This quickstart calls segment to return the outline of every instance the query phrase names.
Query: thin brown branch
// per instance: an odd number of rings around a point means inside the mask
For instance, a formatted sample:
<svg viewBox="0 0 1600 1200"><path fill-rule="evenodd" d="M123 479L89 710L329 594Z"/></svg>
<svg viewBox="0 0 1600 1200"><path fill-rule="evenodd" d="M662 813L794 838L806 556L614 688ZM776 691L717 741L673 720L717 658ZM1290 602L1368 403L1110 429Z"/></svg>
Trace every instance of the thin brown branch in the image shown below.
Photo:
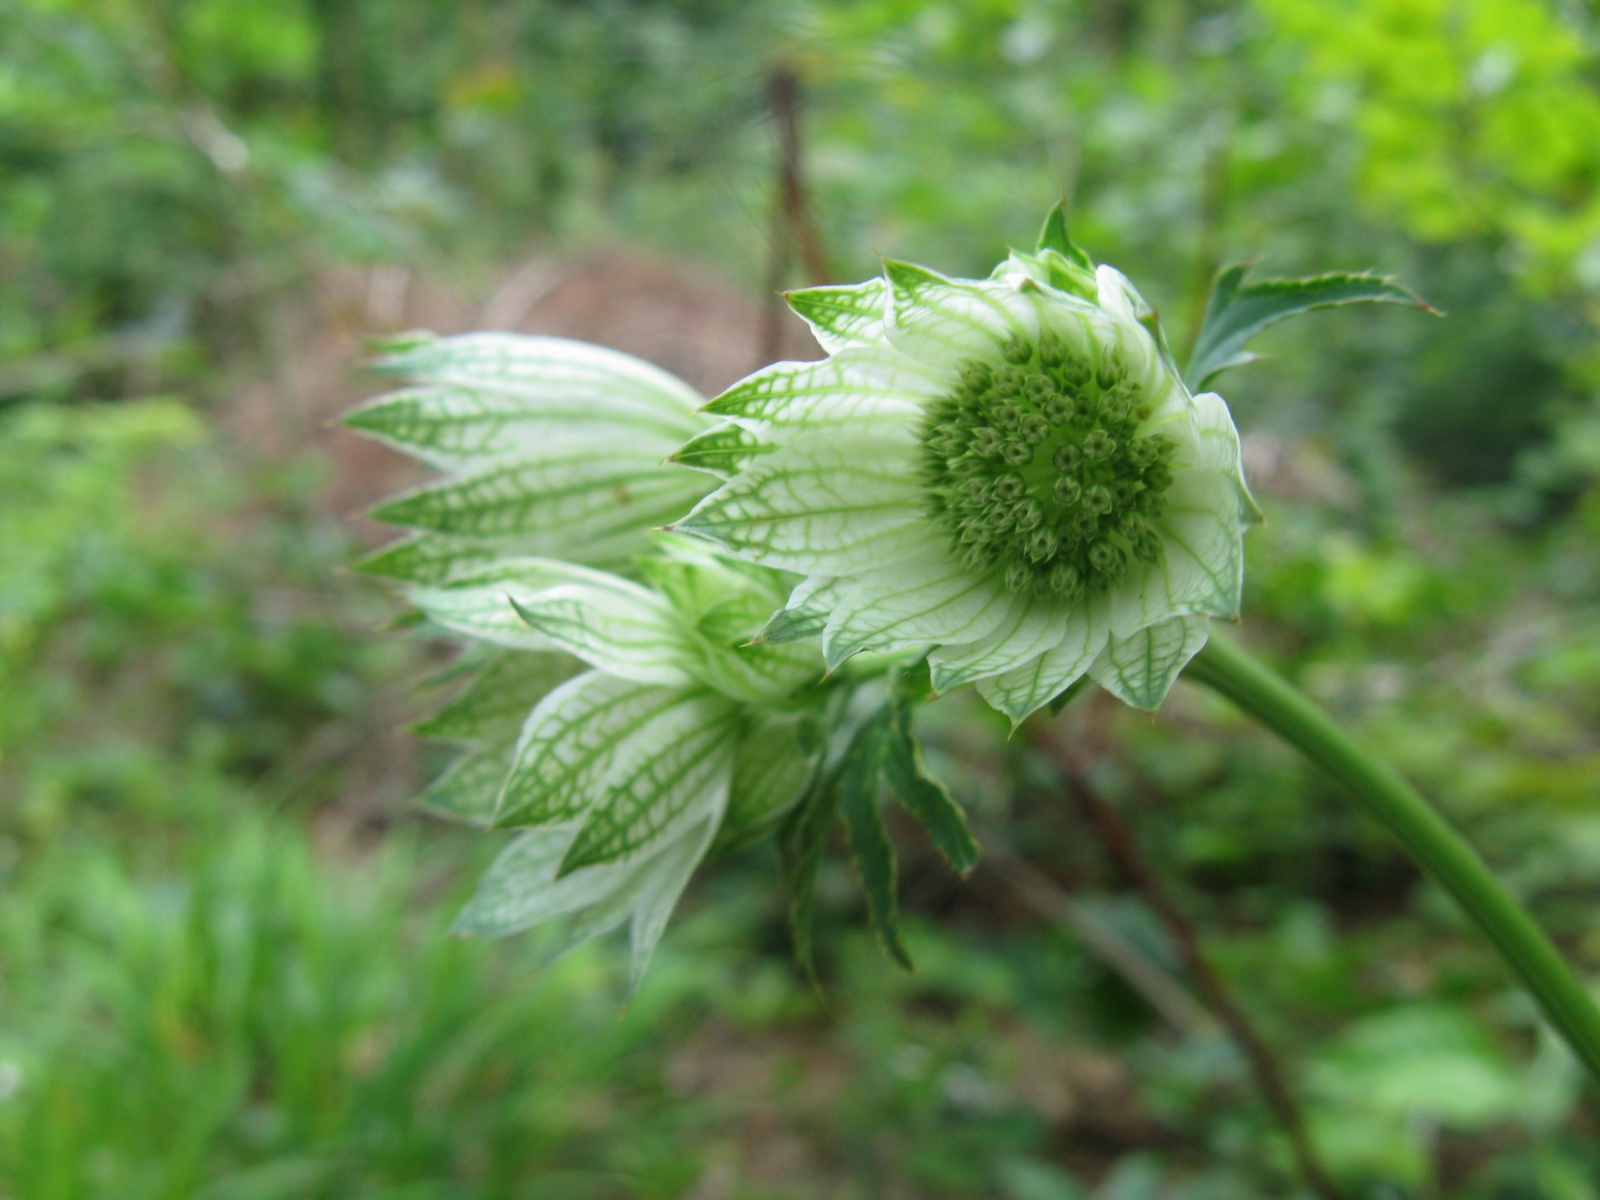
<svg viewBox="0 0 1600 1200"><path fill-rule="evenodd" d="M821 232L814 215L804 173L800 123L801 87L799 77L791 67L781 64L773 68L769 82L769 96L778 138L778 166L774 197L767 288L760 351L763 365L776 359L781 351L783 305L780 294L789 273L793 249L798 249L807 280L812 286L832 282L832 273Z"/></svg>
<svg viewBox="0 0 1600 1200"><path fill-rule="evenodd" d="M1322 1163L1312 1141L1301 1108L1271 1048L1266 1043L1203 948L1197 932L1148 861L1129 826L1089 780L1085 766L1074 751L1058 740L1053 729L1041 723L1029 726L1033 742L1055 761L1075 802L1123 874L1142 895L1168 931L1192 980L1246 1059L1262 1095L1285 1133L1304 1178L1320 1200L1343 1200L1343 1196Z"/></svg>
<svg viewBox="0 0 1600 1200"><path fill-rule="evenodd" d="M1016 854L996 831L983 829L978 833L984 849L981 863L990 877L1036 914L1073 934L1090 952L1115 971L1181 1035L1194 1037L1216 1032L1217 1023L1168 972L1113 927L1054 883L1047 874Z"/></svg>

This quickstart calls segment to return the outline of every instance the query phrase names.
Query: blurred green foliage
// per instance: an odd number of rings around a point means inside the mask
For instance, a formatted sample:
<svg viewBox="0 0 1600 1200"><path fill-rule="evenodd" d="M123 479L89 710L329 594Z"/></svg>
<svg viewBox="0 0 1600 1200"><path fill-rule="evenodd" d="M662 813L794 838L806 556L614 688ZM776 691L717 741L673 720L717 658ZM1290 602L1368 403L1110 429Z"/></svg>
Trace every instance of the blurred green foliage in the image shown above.
<svg viewBox="0 0 1600 1200"><path fill-rule="evenodd" d="M1261 255L1270 274L1371 267L1398 275L1451 315L1327 313L1267 335L1275 359L1226 380L1270 523L1251 538L1247 632L1446 806L1589 974L1600 968L1600 488L1596 32L1588 6L1533 0L1039 0L693 3L688 0L306 0L0 0L0 1009L0 1193L17 1200L164 1197L964 1197L1231 1200L1296 1194L1287 1150L1225 1041L1176 1035L1078 941L1017 907L991 875L958 887L902 829L914 976L877 958L845 880L820 887L820 999L791 970L769 861L755 853L712 872L640 995L620 1018L620 964L604 946L540 973L538 945L464 943L441 934L490 847L407 812L404 802L437 765L396 733L438 644L376 634L392 608L341 572L350 539L316 504L325 465L308 453L275 462L211 431L210 403L283 353L261 315L330 263L395 262L471 280L528 246L618 240L672 250L753 285L762 279L773 169L766 76L781 61L802 77L807 178L836 271L864 276L877 252L978 271L1065 192L1082 242L1129 272L1185 338L1218 264ZM1307 1102L1321 1151L1353 1197L1593 1200L1598 1111L1492 959L1444 900L1323 782L1219 705L1182 688L1156 723L1081 700L1062 719L1104 753L1096 775L1177 889ZM1060 800L1059 782L975 708L954 697L929 710L941 769L964 802L1160 963L1172 951Z"/></svg>

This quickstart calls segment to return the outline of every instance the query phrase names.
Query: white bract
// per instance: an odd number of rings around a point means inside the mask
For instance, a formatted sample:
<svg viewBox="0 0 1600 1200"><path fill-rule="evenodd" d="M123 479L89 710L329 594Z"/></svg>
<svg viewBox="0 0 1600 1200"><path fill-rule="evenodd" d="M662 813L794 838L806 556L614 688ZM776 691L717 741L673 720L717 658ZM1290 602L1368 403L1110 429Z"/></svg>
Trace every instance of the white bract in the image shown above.
<svg viewBox="0 0 1600 1200"><path fill-rule="evenodd" d="M365 570L394 579L433 627L464 638L470 683L417 731L463 744L464 754L422 798L432 810L470 823L516 830L457 924L463 932L504 933L557 922L554 952L626 924L636 985L688 878L704 858L774 832L797 955L808 966L819 868L840 823L883 949L910 965L899 925L895 852L882 809L895 796L956 871L972 870L980 852L960 806L930 772L914 731L915 710L933 694L968 682L1015 723L1092 677L1129 704L1153 710L1207 638L1207 620L1239 611L1243 531L1260 517L1242 478L1238 433L1220 396L1192 393L1172 365L1155 318L1125 278L1072 245L1061 206L1047 217L1036 254L1013 254L985 281L960 280L892 261L879 281L791 294L829 356L763 369L706 405L687 384L633 357L574 341L506 334L410 335L391 343L378 367L408 377L407 385L354 411L347 423L435 467L440 475L374 512L414 532L366 561ZM1364 301L1422 304L1392 280L1361 273L1249 282L1238 265L1219 272L1188 370L1194 388L1253 357L1246 344L1264 326L1310 309Z"/></svg>
<svg viewBox="0 0 1600 1200"><path fill-rule="evenodd" d="M509 555L537 555L599 566L619 566L650 549L647 532L678 517L708 490L704 476L663 462L684 441L715 423L696 412L704 399L688 385L649 363L606 348L561 338L485 333L445 338L423 334L392 341L375 367L406 378L407 386L365 404L345 417L345 423L441 470L443 476L378 507L373 516L418 531L367 562L369 571L402 579L434 582Z"/></svg>
<svg viewBox="0 0 1600 1200"><path fill-rule="evenodd" d="M631 983L637 984L683 887L702 858L766 834L814 783L821 743L815 729L840 689L817 686L824 668L816 646L748 644L795 585L795 577L728 557L701 541L650 531L687 510L712 485L705 474L665 461L684 439L716 423L695 411L703 401L691 388L647 363L604 348L553 338L482 334L453 338L411 337L391 346L380 367L408 376L408 385L349 414L347 423L440 469L443 475L378 508L375 515L419 531L368 560L367 569L400 581L406 596L434 625L469 640L473 680L417 731L463 744L463 756L422 798L433 811L480 826L518 829L458 923L463 932L508 933L551 921L561 926L554 952L626 924L632 941Z"/></svg>
<svg viewBox="0 0 1600 1200"><path fill-rule="evenodd" d="M627 923L633 946L632 982L636 984L690 874L710 850L741 846L767 832L803 795L816 773L812 726L828 700L815 647L747 645L792 582L771 571L726 559L701 543L659 535L661 554L638 562L649 585L558 560L513 557L454 577L445 585L408 587L407 596L442 628L503 648L464 693L419 729L423 733L467 742L472 749L423 799L431 808L487 826L524 830L505 849L457 925L465 932L508 933L553 920L564 924L557 951Z"/></svg>
<svg viewBox="0 0 1600 1200"><path fill-rule="evenodd" d="M693 439L679 457L721 473L726 481L674 528L711 539L742 559L806 576L763 636L781 641L819 633L830 670L861 650L891 652L927 646L935 691L974 681L988 701L1018 723L1087 673L1129 704L1153 710L1206 638L1208 617L1236 617L1240 602L1243 532L1260 517L1243 480L1238 434L1221 397L1189 394L1158 339L1153 315L1124 276L1106 265L1094 270L1050 248L1034 254L1013 254L985 281L951 279L910 264L887 262L883 279L851 287L806 289L788 297L829 353L823 361L777 364L744 379L705 408L725 423Z"/></svg>

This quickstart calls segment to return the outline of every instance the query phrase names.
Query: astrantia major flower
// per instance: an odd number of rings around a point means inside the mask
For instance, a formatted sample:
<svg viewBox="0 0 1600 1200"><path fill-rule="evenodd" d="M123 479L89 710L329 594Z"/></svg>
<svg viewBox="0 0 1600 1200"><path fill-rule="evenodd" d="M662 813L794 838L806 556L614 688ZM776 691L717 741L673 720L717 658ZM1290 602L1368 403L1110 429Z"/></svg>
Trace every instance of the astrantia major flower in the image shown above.
<svg viewBox="0 0 1600 1200"><path fill-rule="evenodd" d="M686 435L713 425L688 387L639 360L579 342L499 334L448 338L414 335L391 347L383 366L409 375L409 386L355 410L348 423L440 468L443 475L378 508L376 515L420 530L368 560L367 568L395 580L430 625L466 640L468 649L451 674L471 681L416 731L461 745L459 760L421 798L426 808L473 825L516 830L457 925L465 932L506 934L538 925L559 925L552 952L626 925L632 946L631 982L637 984L685 884L701 861L776 832L794 904L797 947L804 957L814 876L834 821L845 820L875 922L888 947L904 960L895 919L893 855L878 811L883 788L892 785L955 866L969 870L977 852L960 810L926 771L912 737L910 709L926 674L904 679L882 660L827 674L816 643L754 643L799 580L790 574L727 556L703 541L649 530L667 517L680 515L712 486L705 474L664 460ZM740 446L743 435L703 439L698 467Z"/></svg>
<svg viewBox="0 0 1600 1200"><path fill-rule="evenodd" d="M974 681L989 701L1017 722L1087 674L1132 705L1153 709L1206 637L1208 617L1238 614L1244 530L1259 517L1242 477L1238 436L1224 401L1215 394L1190 395L1166 354L1153 315L1120 272L1092 264L1069 245L1010 256L986 281L952 279L913 265L887 261L884 278L853 287L808 289L789 296L830 354L821 362L776 364L737 384L705 409L726 422L691 441L679 458L722 470L727 480L676 527L712 539L743 559L807 576L765 635L770 641L819 633L830 668L862 650L891 651L926 645L936 691Z"/></svg>
<svg viewBox="0 0 1600 1200"><path fill-rule="evenodd" d="M627 924L633 947L632 981L637 983L684 885L706 854L739 847L770 831L815 781L823 747L818 733L837 707L814 645L750 646L750 639L792 582L775 572L724 558L703 545L661 535L654 554L637 562L643 582L557 560L511 557L456 575L444 584L408 587L406 595L434 624L496 650L464 691L418 730L465 744L465 756L423 799L433 810L481 825L517 830L458 924L464 932L507 933L555 921L564 927L556 951Z"/></svg>

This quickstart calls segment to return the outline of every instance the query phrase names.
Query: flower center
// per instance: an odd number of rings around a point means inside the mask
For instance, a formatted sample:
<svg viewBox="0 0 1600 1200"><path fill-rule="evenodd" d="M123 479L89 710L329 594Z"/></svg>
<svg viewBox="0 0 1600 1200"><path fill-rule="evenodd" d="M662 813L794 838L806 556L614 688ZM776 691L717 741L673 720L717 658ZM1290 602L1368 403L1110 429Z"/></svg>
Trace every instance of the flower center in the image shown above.
<svg viewBox="0 0 1600 1200"><path fill-rule="evenodd" d="M1164 509L1176 443L1163 435L1138 433L1151 408L1121 364L1108 352L1097 365L1081 360L1060 340L1047 332L1036 346L1016 338L1003 346L1001 363L969 360L961 364L959 387L931 407L922 433L923 478L931 517L948 533L956 557L971 569L1003 568L1005 586L1013 592L1071 599L1103 592L1125 577L1135 561L1157 562L1162 546L1152 524Z"/></svg>

